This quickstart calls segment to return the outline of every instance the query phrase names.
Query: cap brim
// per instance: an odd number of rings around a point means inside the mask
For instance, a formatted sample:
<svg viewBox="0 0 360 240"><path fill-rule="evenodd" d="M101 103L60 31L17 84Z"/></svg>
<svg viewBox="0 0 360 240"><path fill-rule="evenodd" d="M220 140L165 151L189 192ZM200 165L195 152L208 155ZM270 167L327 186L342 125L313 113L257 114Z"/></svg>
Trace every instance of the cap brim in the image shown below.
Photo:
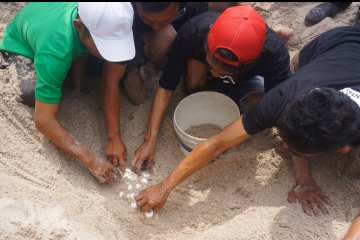
<svg viewBox="0 0 360 240"><path fill-rule="evenodd" d="M102 57L106 60L112 62L116 62L127 61L133 59L135 56L135 47L134 42L133 33L131 32L128 37L120 39L112 40L105 39L98 37L95 35L91 33L91 35L98 50Z"/></svg>

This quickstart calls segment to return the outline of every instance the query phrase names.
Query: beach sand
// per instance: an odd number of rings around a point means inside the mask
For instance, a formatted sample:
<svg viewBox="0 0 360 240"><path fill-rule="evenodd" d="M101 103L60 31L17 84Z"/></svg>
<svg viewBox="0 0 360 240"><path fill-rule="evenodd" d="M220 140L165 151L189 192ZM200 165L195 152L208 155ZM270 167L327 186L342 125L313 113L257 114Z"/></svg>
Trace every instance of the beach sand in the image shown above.
<svg viewBox="0 0 360 240"><path fill-rule="evenodd" d="M270 129L258 134L243 144L228 151L177 187L170 195L163 209L153 219L146 219L138 212L132 212L128 204L119 198L118 193L125 183L118 181L108 184L99 184L91 174L71 156L63 152L37 131L34 125L34 110L18 102L19 88L15 70L11 67L0 72L0 239L185 239L189 240L244 239L342 239L353 218L359 213L360 192L358 179L345 176L339 166L348 161L348 157L339 155L325 155L312 163L314 178L332 201L328 216L315 217L304 214L299 203L291 204L287 203L287 192L294 186L294 175L289 155L282 149L280 139L275 129ZM95 81L88 80L88 91L79 94L65 88L58 118L77 140L100 157L104 157L104 149L106 145L106 129ZM360 4L355 3L332 19L328 18L313 27L306 27L303 23L306 13L318 3L269 3L255 3L256 9L264 16L269 26L275 29L285 27L293 28L295 34L288 44L292 56L305 44L321 33L333 27L351 25ZM135 150L142 143L155 90L161 73L148 66L141 69L148 92L146 103L134 107L122 93L121 100L121 128L123 140L127 148L127 166L131 161ZM168 111L158 137L152 183L159 182L172 171L183 157L173 127L172 119L176 105L185 95L181 86L176 92ZM0 40L6 26L25 3L0 3Z"/></svg>

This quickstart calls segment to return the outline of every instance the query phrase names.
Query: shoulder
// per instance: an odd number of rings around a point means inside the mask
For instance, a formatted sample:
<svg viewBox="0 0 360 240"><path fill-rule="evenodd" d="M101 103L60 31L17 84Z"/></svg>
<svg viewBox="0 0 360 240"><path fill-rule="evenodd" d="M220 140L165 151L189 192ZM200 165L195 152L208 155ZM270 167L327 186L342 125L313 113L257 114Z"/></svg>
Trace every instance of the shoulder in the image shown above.
<svg viewBox="0 0 360 240"><path fill-rule="evenodd" d="M283 59L285 60L289 58L289 53L283 41L274 30L267 26L266 31L266 37L261 55L262 60L263 59L271 59L276 58Z"/></svg>
<svg viewBox="0 0 360 240"><path fill-rule="evenodd" d="M216 20L220 14L220 13L212 11L209 11L195 16L187 21L180 29L179 31L182 31L182 29L188 29L188 31L196 32L200 32L204 31L208 32L210 27Z"/></svg>

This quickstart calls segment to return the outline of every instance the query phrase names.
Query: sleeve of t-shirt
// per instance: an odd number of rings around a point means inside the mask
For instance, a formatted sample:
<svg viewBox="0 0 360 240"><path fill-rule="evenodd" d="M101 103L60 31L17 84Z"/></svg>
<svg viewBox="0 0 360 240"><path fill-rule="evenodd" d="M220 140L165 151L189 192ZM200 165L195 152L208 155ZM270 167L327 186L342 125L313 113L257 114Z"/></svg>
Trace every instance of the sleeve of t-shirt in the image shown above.
<svg viewBox="0 0 360 240"><path fill-rule="evenodd" d="M247 134L253 135L266 129L274 127L276 124L282 109L286 105L286 101L287 97L285 89L287 85L287 81L286 81L271 90L263 97L259 101L256 105L243 114L243 118L242 119L244 128Z"/></svg>
<svg viewBox="0 0 360 240"><path fill-rule="evenodd" d="M265 92L267 92L281 83L288 79L290 75L290 59L288 51L283 43L281 43L277 50L272 54L270 56L266 56L266 61L265 59L264 64L262 67L262 71L264 79L264 84ZM279 38L278 41L282 41ZM274 37L278 38L277 36Z"/></svg>
<svg viewBox="0 0 360 240"><path fill-rule="evenodd" d="M159 84L162 88L170 90L175 90L180 81L182 74L185 72L188 60L192 57L193 46L191 38L191 28L188 23L181 28L176 37L173 44L169 54L169 57L166 64L164 72L162 76L159 81Z"/></svg>
<svg viewBox="0 0 360 240"><path fill-rule="evenodd" d="M34 61L34 65L37 77L35 89L35 98L40 101L45 103L52 104L56 104L60 102L62 91L62 85L65 77L69 69L71 64L66 57L62 56L58 56L52 53L40 52L35 55Z"/></svg>

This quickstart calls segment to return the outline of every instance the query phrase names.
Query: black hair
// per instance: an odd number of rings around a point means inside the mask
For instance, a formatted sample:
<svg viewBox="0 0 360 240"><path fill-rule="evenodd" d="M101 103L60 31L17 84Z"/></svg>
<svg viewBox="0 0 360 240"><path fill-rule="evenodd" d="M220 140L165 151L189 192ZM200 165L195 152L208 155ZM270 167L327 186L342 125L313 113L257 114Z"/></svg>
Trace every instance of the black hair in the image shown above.
<svg viewBox="0 0 360 240"><path fill-rule="evenodd" d="M222 57L231 61L238 62L238 59L236 55L231 51L227 49L223 48L217 48L215 52L219 54Z"/></svg>
<svg viewBox="0 0 360 240"><path fill-rule="evenodd" d="M167 7L173 3L179 3L177 2L139 2L139 3L141 6L143 11L146 12L160 12L167 8Z"/></svg>
<svg viewBox="0 0 360 240"><path fill-rule="evenodd" d="M221 56L222 57L231 61L237 62L238 60L237 56L234 53L227 49L223 48L217 48L215 52ZM233 73L234 75L239 73L241 72L239 67L236 67L223 62L215 57L214 55L213 57L215 62L220 65L222 69L223 69L227 72Z"/></svg>
<svg viewBox="0 0 360 240"><path fill-rule="evenodd" d="M336 149L354 143L360 136L360 108L351 98L339 91L331 88L321 87L323 88L316 88L305 94L299 99L288 105L277 123L279 133L283 140L287 143L289 147L301 153L320 153Z"/></svg>

